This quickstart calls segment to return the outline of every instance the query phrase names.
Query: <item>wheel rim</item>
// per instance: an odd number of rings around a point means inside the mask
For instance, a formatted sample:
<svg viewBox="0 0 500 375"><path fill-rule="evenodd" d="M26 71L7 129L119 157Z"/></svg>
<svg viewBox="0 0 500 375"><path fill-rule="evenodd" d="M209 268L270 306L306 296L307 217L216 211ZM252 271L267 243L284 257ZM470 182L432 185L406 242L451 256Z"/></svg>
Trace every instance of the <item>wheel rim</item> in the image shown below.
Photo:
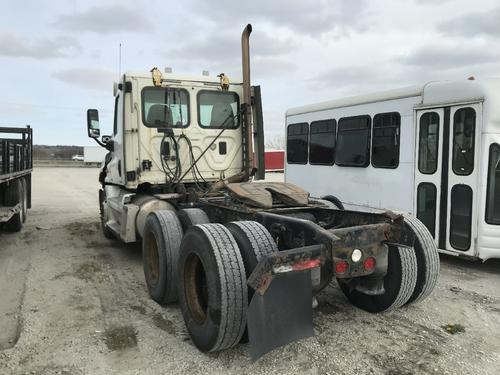
<svg viewBox="0 0 500 375"><path fill-rule="evenodd" d="M152 285L155 286L158 284L160 271L159 262L159 257L158 246L156 238L153 232L151 231L146 233L145 242L146 263L149 271L149 280Z"/></svg>
<svg viewBox="0 0 500 375"><path fill-rule="evenodd" d="M184 280L185 294L188 308L190 311L193 318L198 324L202 324L206 320L208 307L208 292L205 268L200 258L194 254L190 254L186 261L184 273Z"/></svg>

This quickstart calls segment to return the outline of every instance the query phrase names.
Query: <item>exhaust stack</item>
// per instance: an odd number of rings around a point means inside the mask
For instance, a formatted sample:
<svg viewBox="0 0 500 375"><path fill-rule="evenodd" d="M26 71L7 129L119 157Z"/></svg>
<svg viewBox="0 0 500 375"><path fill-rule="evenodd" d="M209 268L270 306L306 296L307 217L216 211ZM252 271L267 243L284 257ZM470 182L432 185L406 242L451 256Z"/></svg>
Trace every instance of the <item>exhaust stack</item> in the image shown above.
<svg viewBox="0 0 500 375"><path fill-rule="evenodd" d="M253 145L252 144L253 137L251 115L251 105L250 66L249 38L252 31L252 27L250 23L243 30L241 39L242 51L242 62L243 84L243 100L242 104L244 107L243 118L246 134L246 142L245 146L246 150L245 157L245 180L248 180L254 167Z"/></svg>

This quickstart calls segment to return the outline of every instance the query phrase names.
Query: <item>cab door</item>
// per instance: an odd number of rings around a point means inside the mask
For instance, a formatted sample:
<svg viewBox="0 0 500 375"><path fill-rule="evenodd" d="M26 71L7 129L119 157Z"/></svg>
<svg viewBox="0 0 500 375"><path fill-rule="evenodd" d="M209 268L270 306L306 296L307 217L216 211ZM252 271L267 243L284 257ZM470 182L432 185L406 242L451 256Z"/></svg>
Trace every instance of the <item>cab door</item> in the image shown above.
<svg viewBox="0 0 500 375"><path fill-rule="evenodd" d="M476 255L474 243L477 233L477 191L479 140L481 117L481 102L466 105L450 106L416 111L416 139L415 190L414 211L416 215L426 226L434 237L436 245L443 250L472 256Z"/></svg>

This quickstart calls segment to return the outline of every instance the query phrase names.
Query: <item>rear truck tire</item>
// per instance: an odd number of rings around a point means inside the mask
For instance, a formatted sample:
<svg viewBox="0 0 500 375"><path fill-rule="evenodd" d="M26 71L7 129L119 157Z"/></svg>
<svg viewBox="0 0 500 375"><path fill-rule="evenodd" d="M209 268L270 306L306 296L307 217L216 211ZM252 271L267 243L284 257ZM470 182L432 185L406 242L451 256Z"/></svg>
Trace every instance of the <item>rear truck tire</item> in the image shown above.
<svg viewBox="0 0 500 375"><path fill-rule="evenodd" d="M240 251L244 263L246 278L248 279L260 260L267 255L278 251L277 245L269 231L260 223L253 221L238 221L225 224L235 239ZM254 291L251 287L248 287L248 305L250 304ZM242 338L242 342L248 342L248 333L246 329Z"/></svg>
<svg viewBox="0 0 500 375"><path fill-rule="evenodd" d="M402 306L408 301L412 294L417 280L417 260L413 249L404 247L390 247L388 254L388 262L387 273L384 277L383 284L385 290L383 294L377 295L369 295L353 289L346 283L342 279L338 279L339 286L350 302L355 306L369 312L375 313L393 310Z"/></svg>
<svg viewBox="0 0 500 375"><path fill-rule="evenodd" d="M177 290L178 276L177 269L180 246L182 240L183 232L179 219L174 211L166 210L159 210L150 213L146 219L143 238L142 239L142 253L144 273L148 291L152 299L162 305L178 301Z"/></svg>
<svg viewBox="0 0 500 375"><path fill-rule="evenodd" d="M23 205L23 194L23 186L19 178L15 180L11 181L9 185L5 189L5 206L15 206L20 203ZM24 208L21 208L21 211L13 215L8 222L4 224L4 229L11 232L18 232L22 229L23 223L23 214Z"/></svg>
<svg viewBox="0 0 500 375"><path fill-rule="evenodd" d="M106 198L105 192L104 189L100 189L99 192L99 201L100 215L100 219L102 231L106 239L115 239L115 236L111 229L106 225L107 218L104 211L104 206L103 204Z"/></svg>
<svg viewBox="0 0 500 375"><path fill-rule="evenodd" d="M28 185L26 180L23 176L20 180L22 187L23 194L22 195L22 220L23 224L25 223L27 218L28 202Z"/></svg>
<svg viewBox="0 0 500 375"><path fill-rule="evenodd" d="M320 198L323 200L325 200L333 204L336 208L340 210L344 210L345 209L343 204L340 200L340 199L335 196L331 195L327 195Z"/></svg>
<svg viewBox="0 0 500 375"><path fill-rule="evenodd" d="M418 270L415 288L410 298L407 303L411 303L418 302L426 298L433 290L438 280L440 269L440 260L438 251L432 236L423 223L415 217L408 214L404 214L404 223L415 233L415 242L414 249L417 260Z"/></svg>
<svg viewBox="0 0 500 375"><path fill-rule="evenodd" d="M244 263L236 242L230 231L221 224L198 224L188 229L182 241L179 262L179 299L183 318L194 345L203 352L212 352L230 348L238 344L242 337L246 326L246 314L248 298Z"/></svg>
<svg viewBox="0 0 500 375"><path fill-rule="evenodd" d="M188 208L186 209L182 209L178 211L178 216L184 231L187 231L191 226L201 224L206 224L211 222L207 215L204 211L198 208Z"/></svg>

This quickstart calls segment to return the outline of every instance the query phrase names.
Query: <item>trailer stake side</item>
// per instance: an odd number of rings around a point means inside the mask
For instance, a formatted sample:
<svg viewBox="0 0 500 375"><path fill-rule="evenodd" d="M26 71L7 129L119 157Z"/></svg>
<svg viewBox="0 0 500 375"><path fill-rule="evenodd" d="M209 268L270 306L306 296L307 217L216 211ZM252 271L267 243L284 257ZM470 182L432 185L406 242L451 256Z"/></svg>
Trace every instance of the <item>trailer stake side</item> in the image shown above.
<svg viewBox="0 0 500 375"><path fill-rule="evenodd" d="M436 248L426 228L415 218L390 212L376 213L345 210L340 201L332 195L317 199L300 187L291 184L256 181L265 178L263 120L259 87L250 85L249 39L252 29L249 24L242 33L243 80L233 80L226 75L193 77L163 72L156 68L144 73L125 73L115 85L115 123L113 136L101 136L98 111L90 108L87 113L88 135L108 151L99 178L102 187L99 191L100 217L104 235L127 243L141 241L146 285L151 298L162 305L178 301L188 331L195 346L206 353L234 347L243 339L250 341L250 355L254 360L274 348L313 334L312 323L313 296L336 279L342 291L354 306L373 312L383 312L424 299L433 291L439 272L439 261Z"/></svg>
<svg viewBox="0 0 500 375"><path fill-rule="evenodd" d="M32 163L32 128L28 126L26 128L4 127L0 127L0 224L1 228L10 231L20 231L26 219L28 209L31 208L31 175L33 166Z"/></svg>

